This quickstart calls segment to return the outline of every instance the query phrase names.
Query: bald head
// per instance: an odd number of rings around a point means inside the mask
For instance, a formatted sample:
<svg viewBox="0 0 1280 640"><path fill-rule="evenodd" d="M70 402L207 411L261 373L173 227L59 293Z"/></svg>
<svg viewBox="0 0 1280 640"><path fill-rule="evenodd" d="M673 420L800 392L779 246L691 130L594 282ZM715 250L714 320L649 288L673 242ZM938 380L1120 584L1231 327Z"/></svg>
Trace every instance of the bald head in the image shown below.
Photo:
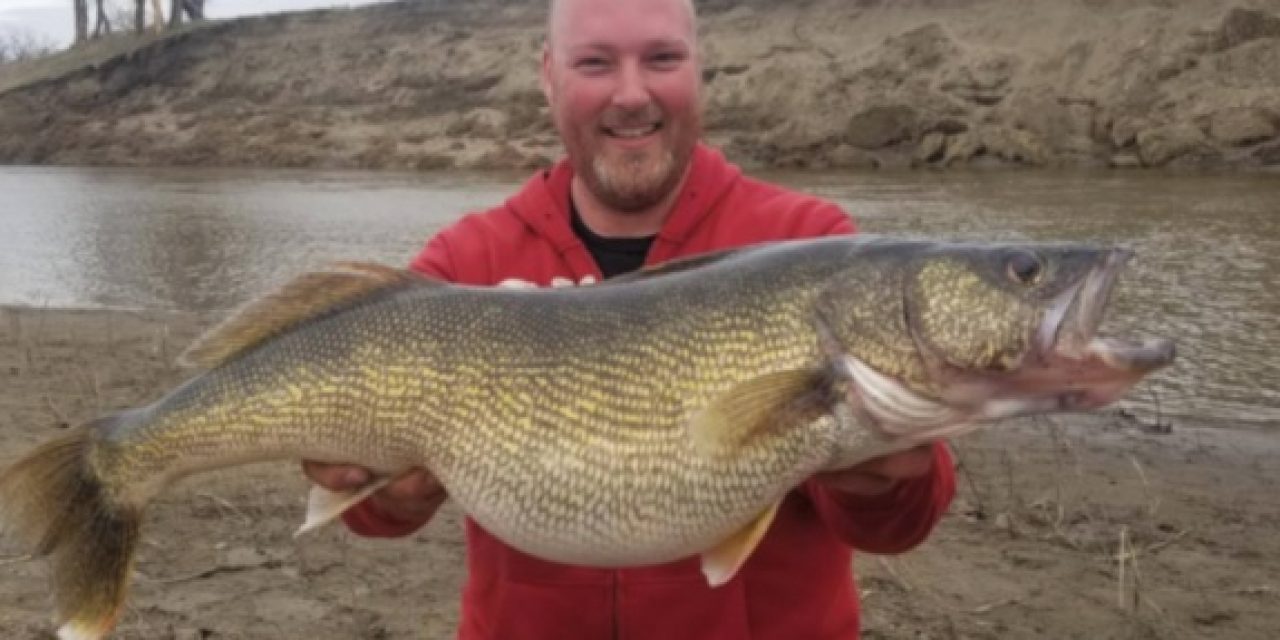
<svg viewBox="0 0 1280 640"><path fill-rule="evenodd" d="M691 43L696 43L697 32L696 27L696 11L692 0L550 0L546 34L547 49L564 40L566 34L572 31L572 26L576 18L590 12L592 5L613 4L652 5L656 8L678 7L683 16L683 29L679 36L688 38Z"/></svg>

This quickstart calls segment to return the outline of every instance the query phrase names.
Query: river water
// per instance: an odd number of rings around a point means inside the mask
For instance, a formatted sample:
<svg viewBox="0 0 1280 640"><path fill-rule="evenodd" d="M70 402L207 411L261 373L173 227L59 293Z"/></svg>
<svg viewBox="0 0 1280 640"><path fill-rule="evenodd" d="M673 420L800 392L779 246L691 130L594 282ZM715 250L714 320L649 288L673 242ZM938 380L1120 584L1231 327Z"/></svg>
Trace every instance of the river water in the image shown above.
<svg viewBox="0 0 1280 640"><path fill-rule="evenodd" d="M1168 335L1179 341L1180 361L1134 395L1134 406L1149 414L1158 406L1167 417L1211 425L1252 427L1280 433L1280 240L1280 175L1185 175L1115 172L977 172L969 173L776 174L766 177L834 199L854 215L865 232L951 239L1081 240L1121 244L1137 249L1138 257L1123 277L1107 327L1114 332ZM203 311L227 309L300 272L340 259L406 263L429 235L464 212L499 203L524 177L516 175L411 174L247 170L0 167L0 304Z"/></svg>

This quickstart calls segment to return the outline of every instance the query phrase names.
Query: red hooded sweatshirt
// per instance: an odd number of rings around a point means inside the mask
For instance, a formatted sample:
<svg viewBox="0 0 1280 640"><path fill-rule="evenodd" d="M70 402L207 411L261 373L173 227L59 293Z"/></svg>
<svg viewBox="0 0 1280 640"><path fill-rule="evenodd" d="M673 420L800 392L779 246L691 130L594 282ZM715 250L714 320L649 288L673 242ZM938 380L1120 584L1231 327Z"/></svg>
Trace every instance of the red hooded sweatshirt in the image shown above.
<svg viewBox="0 0 1280 640"><path fill-rule="evenodd" d="M924 540L948 506L954 493L954 467L945 446L938 444L933 473L904 483L888 494L871 499L836 493L811 480L787 496L763 540L737 575L723 587L708 588L697 557L657 566L621 569L586 568L546 562L509 547L468 518L466 525L468 576L463 595L459 639L615 640L777 640L857 638L859 627L857 594L852 573L852 548L879 553L902 553ZM602 277L590 253L571 228L568 191L573 169L564 161L530 179L519 193L491 211L468 215L431 239L410 266L415 270L457 283L491 285L517 278L544 286L559 278L579 282ZM764 241L854 232L852 220L832 203L748 178L718 152L699 145L681 194L646 257L648 265L687 255ZM366 501L343 516L352 531L367 536L395 537L409 534L417 527L393 520Z"/></svg>

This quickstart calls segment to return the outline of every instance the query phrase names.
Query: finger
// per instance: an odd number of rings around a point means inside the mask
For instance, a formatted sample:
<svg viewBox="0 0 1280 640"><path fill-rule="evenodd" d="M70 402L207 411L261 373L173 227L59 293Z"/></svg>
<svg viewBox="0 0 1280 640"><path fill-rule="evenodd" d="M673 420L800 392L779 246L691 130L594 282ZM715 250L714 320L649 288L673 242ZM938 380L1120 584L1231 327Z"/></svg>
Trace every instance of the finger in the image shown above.
<svg viewBox="0 0 1280 640"><path fill-rule="evenodd" d="M386 487L372 495L370 499L379 510L399 520L425 522L438 510L447 498L444 488L436 479L424 470L419 469L408 472Z"/></svg>
<svg viewBox="0 0 1280 640"><path fill-rule="evenodd" d="M439 482L430 474L422 469L413 469L399 477L380 492L385 499L396 501L420 501L432 498L444 492Z"/></svg>
<svg viewBox="0 0 1280 640"><path fill-rule="evenodd" d="M921 476L927 474L931 470L934 459L933 445L929 444L871 460L859 466L858 470L865 473L877 475L896 480L907 479Z"/></svg>
<svg viewBox="0 0 1280 640"><path fill-rule="evenodd" d="M372 476L368 470L358 466L350 465L336 465L307 460L303 460L303 473L314 483L326 489L333 491L345 491L358 488L368 483Z"/></svg>
<svg viewBox="0 0 1280 640"><path fill-rule="evenodd" d="M823 481L829 486L838 490L865 496L875 496L884 494L896 487L897 481L883 476L859 473L837 473L824 476Z"/></svg>

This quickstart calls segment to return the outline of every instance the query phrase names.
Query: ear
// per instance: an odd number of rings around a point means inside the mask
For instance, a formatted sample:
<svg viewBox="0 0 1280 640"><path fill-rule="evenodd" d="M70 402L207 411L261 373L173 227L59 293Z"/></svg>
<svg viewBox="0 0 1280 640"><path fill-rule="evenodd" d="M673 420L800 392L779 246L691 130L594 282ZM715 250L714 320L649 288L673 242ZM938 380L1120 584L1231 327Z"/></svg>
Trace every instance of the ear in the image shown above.
<svg viewBox="0 0 1280 640"><path fill-rule="evenodd" d="M550 42L544 42L542 50L542 56L539 81L540 86L548 105L554 105L554 89L551 79L553 60Z"/></svg>

